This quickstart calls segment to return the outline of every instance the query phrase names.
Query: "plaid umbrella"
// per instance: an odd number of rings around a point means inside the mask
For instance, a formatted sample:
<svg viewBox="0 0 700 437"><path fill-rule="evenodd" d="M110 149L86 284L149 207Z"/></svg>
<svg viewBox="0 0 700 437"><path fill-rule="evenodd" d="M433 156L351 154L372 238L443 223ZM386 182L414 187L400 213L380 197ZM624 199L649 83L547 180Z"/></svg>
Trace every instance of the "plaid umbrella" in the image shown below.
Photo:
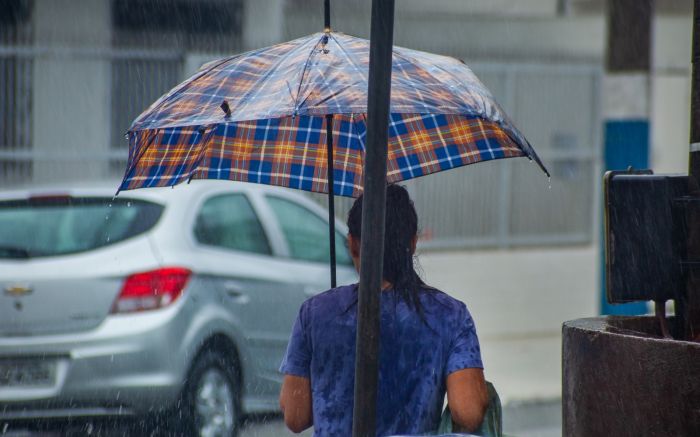
<svg viewBox="0 0 700 437"><path fill-rule="evenodd" d="M119 190L173 185L192 179L218 179L269 184L325 193L332 184L334 194L357 197L362 191L362 175L365 146L369 55L369 41L340 33L328 31L208 63L198 72L162 97L136 119L128 131L129 155L127 169ZM396 182L485 160L524 156L534 160L548 173L533 149L521 133L516 129L485 87L464 63L456 59L398 47L393 48L387 172L387 182Z"/></svg>
<svg viewBox="0 0 700 437"><path fill-rule="evenodd" d="M129 160L120 190L172 185L191 179L223 179L270 184L324 193L328 191L327 115L332 114L334 194L357 197L362 191L362 168L365 143L369 41L334 32L316 34L206 64L200 71L163 96L134 121L128 132ZM527 156L545 168L525 138L513 125L485 87L465 64L456 59L403 48L395 47L393 53L387 181L396 182L476 162L509 157Z"/></svg>

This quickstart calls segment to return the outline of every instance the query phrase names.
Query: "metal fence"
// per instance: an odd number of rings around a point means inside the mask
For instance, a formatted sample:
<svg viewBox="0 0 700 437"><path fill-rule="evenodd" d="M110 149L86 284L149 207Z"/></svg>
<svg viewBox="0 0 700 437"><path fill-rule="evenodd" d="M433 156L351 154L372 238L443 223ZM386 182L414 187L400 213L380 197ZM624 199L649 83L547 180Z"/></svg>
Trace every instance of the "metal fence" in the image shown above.
<svg viewBox="0 0 700 437"><path fill-rule="evenodd" d="M31 2L14 0L3 4L0 16L0 187L23 182L32 178L32 162L29 152L32 144L31 135L31 86L33 61L25 49L32 44ZM8 47L16 48L11 51Z"/></svg>

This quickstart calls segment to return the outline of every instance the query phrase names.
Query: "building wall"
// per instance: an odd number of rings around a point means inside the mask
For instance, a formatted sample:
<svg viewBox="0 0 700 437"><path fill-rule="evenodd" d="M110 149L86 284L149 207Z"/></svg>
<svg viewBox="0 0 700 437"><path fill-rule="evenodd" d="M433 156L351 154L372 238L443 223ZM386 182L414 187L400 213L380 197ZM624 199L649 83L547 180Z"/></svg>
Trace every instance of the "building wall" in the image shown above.
<svg viewBox="0 0 700 437"><path fill-rule="evenodd" d="M561 325L563 321L597 315L597 294L599 269L598 252L594 244L580 247L524 249L520 250L489 250L421 253L420 260L427 282L466 302L474 318L481 343L486 377L494 383L504 402L537 398L549 399L560 396L561 378Z"/></svg>
<svg viewBox="0 0 700 437"><path fill-rule="evenodd" d="M692 36L692 14L660 16L655 19L654 26L651 112L652 122L652 165L656 173L688 173L689 120L691 83L690 78L690 65Z"/></svg>
<svg viewBox="0 0 700 437"><path fill-rule="evenodd" d="M107 170L107 161L93 158L107 152L109 145L109 126L111 111L110 81L111 77L110 60L98 53L109 49L111 42L109 1L61 0L56 1L36 0L34 11L35 45L46 52L34 59L33 96L33 150L35 158L33 183L43 183L68 178L102 178ZM82 23L92 23L88 27Z"/></svg>

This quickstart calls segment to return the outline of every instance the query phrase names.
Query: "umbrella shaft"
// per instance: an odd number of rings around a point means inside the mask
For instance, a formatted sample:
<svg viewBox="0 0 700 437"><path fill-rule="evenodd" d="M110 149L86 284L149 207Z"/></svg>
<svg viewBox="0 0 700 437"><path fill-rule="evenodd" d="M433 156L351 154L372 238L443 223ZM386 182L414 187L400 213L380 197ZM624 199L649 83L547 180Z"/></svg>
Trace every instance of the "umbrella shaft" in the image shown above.
<svg viewBox="0 0 700 437"><path fill-rule="evenodd" d="M326 117L327 156L328 162L327 166L328 200L329 241L330 253L330 264L331 288L335 288L337 284L336 281L336 257L335 234L335 219L334 192L333 137L333 115L329 113Z"/></svg>
<svg viewBox="0 0 700 437"><path fill-rule="evenodd" d="M324 0L324 29L326 30L330 30L330 0Z"/></svg>

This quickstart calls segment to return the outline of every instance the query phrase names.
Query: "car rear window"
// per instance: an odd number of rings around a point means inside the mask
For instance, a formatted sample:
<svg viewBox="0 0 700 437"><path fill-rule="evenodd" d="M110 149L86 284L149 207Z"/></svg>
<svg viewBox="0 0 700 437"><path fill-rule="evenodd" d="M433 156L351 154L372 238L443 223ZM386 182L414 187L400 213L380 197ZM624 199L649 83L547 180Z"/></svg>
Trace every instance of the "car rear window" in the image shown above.
<svg viewBox="0 0 700 437"><path fill-rule="evenodd" d="M0 201L0 258L13 258L17 259L54 256L83 252L113 244L146 232L156 224L163 211L163 206L152 202L127 199L114 199L106 197L82 197L56 196L5 201Z"/></svg>

